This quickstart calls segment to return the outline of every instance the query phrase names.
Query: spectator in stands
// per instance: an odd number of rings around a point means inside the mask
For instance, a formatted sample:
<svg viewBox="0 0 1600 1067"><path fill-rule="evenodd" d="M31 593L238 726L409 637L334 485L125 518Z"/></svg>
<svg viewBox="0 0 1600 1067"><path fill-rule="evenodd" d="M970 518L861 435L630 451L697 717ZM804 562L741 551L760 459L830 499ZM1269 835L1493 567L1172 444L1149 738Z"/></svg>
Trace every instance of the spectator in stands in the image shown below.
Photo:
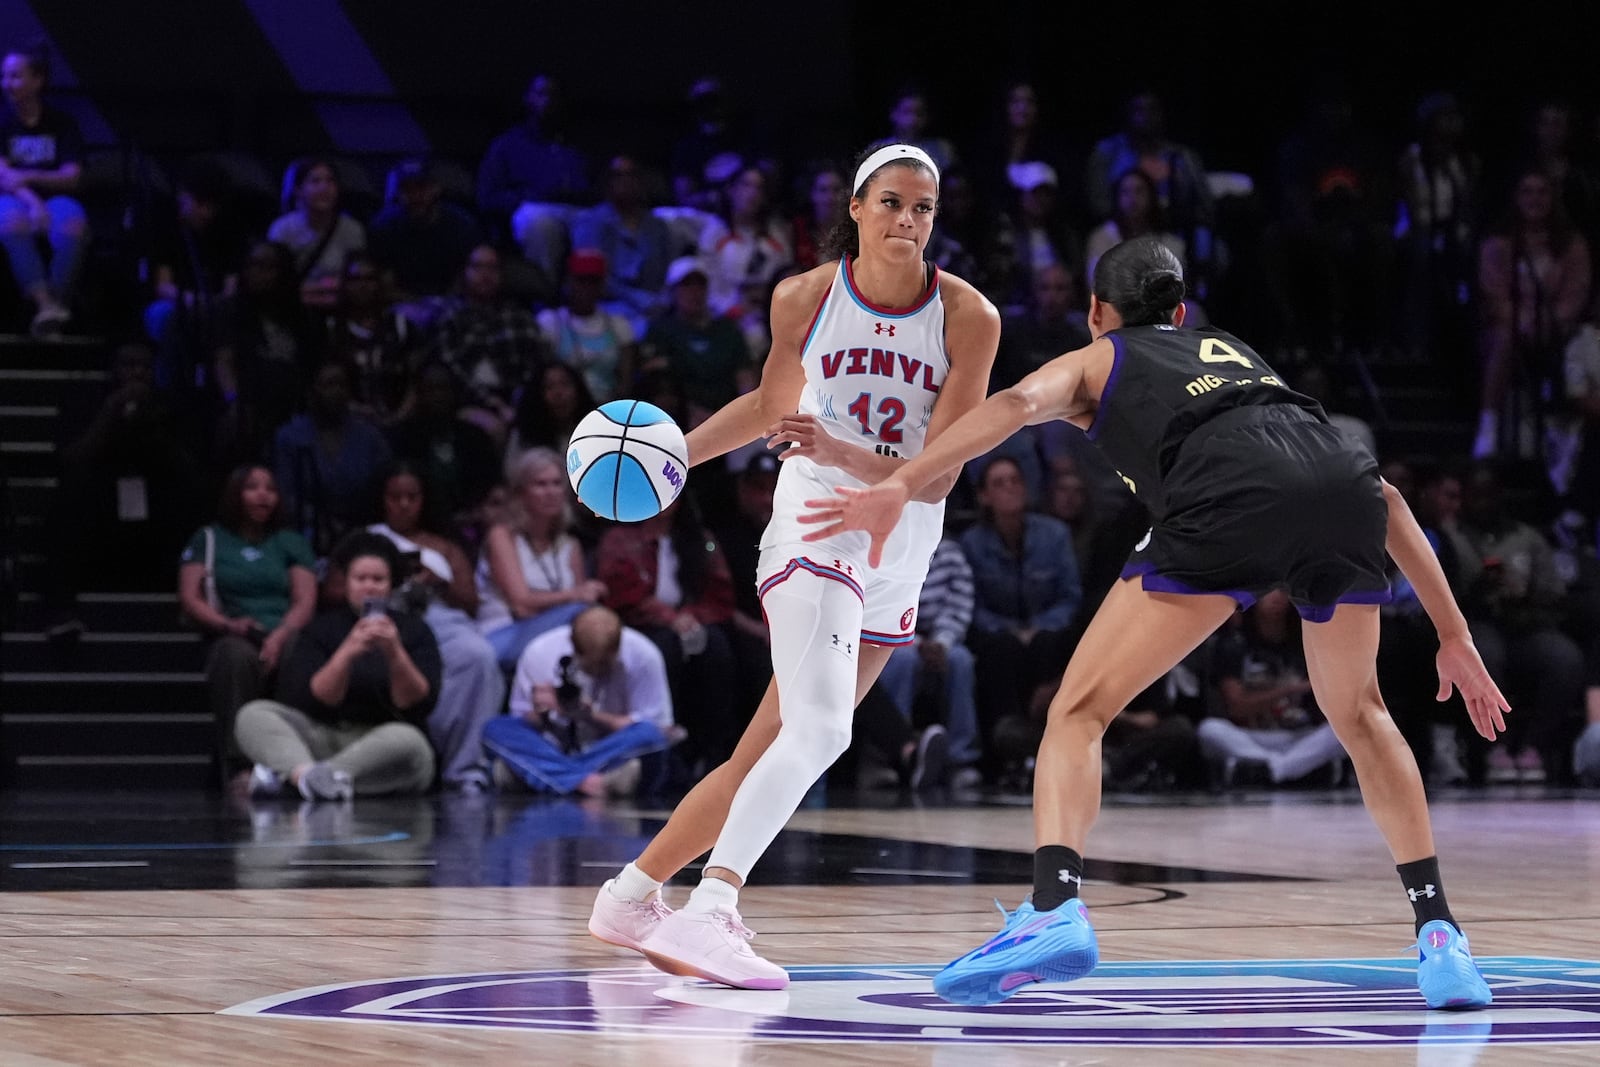
<svg viewBox="0 0 1600 1067"><path fill-rule="evenodd" d="M916 610L914 643L894 649L877 682L907 720L920 729L935 722L945 726L949 737L947 758L952 771L950 784L956 788L970 787L982 779L978 766L982 755L975 698L974 657L964 641L976 607L973 573L958 540L946 536L934 551ZM929 704L937 710L917 712Z"/></svg>
<svg viewBox="0 0 1600 1067"><path fill-rule="evenodd" d="M596 797L631 795L640 782L640 757L666 749L678 733L673 720L673 703L662 653L647 637L623 625L614 610L592 604L569 623L538 636L519 657L511 689L509 713L490 722L484 732L486 747L521 781L536 792Z"/></svg>
<svg viewBox="0 0 1600 1067"><path fill-rule="evenodd" d="M575 249L593 249L601 254L607 269L599 305L608 311L627 316L635 337L642 336L650 321L664 310L666 303L664 288L666 269L677 253L672 233L667 223L651 211L646 199L637 161L628 155L613 156L606 172L604 201L579 215L573 225L572 243Z"/></svg>
<svg viewBox="0 0 1600 1067"><path fill-rule="evenodd" d="M670 371L680 384L688 404L690 422L682 424L687 430L736 396L736 373L751 361L749 350L739 326L730 319L712 314L708 299L709 274L701 259L683 256L669 267L666 281L673 309L652 324L643 341L640 371L663 369Z"/></svg>
<svg viewBox="0 0 1600 1067"><path fill-rule="evenodd" d="M1069 170L1069 149L1059 136L1057 123L1040 121L1039 94L1034 83L1028 80L1014 80L1007 85L1001 104L988 124L983 138L984 150L980 156L990 170L980 176L981 195L995 202L1002 202L1009 197L1011 189L1009 169L1013 165L1029 162L1040 162L1052 168L1058 174L1078 173L1076 169ZM1075 227L1081 226L1082 220L1077 217L1076 197L1072 196L1063 207L1067 209L1069 219Z"/></svg>
<svg viewBox="0 0 1600 1067"><path fill-rule="evenodd" d="M1424 97L1416 109L1417 138L1401 151L1398 161L1398 204L1394 231L1401 260L1402 279L1397 330L1405 350L1415 358L1433 361L1438 369L1473 386L1472 376L1459 373L1450 361L1473 350L1471 294L1476 275L1477 228L1482 204L1483 160L1468 142L1467 115L1455 96L1447 92L1433 92Z"/></svg>
<svg viewBox="0 0 1600 1067"><path fill-rule="evenodd" d="M340 602L319 612L299 635L283 667L278 693L282 700L259 699L239 710L235 730L240 748L255 764L250 787L256 795L276 795L292 788L308 801L347 800L355 795L422 794L433 785L436 761L424 727L438 697L442 669L436 641L421 619L389 607L399 560L394 544L382 536L357 529L340 542L330 561L335 586L344 588Z"/></svg>
<svg viewBox="0 0 1600 1067"><path fill-rule="evenodd" d="M822 251L829 233L848 217L849 191L846 187L847 178L841 166L830 160L814 164L809 170L803 198L804 210L792 216L790 222L794 251L794 267L800 270L810 269L822 261Z"/></svg>
<svg viewBox="0 0 1600 1067"><path fill-rule="evenodd" d="M381 266L373 255L365 251L351 253L342 270L336 305L325 321L325 350L328 361L348 364L356 374L351 408L386 429L404 413L410 399L412 369L418 358L419 342L414 326L393 306Z"/></svg>
<svg viewBox="0 0 1600 1067"><path fill-rule="evenodd" d="M1266 593L1217 639L1209 677L1221 711L1204 719L1196 730L1203 750L1220 768L1222 785L1229 786L1250 780L1273 785L1300 779L1320 768L1330 768L1332 785L1339 782L1346 753L1313 699L1300 638L1300 619L1283 590Z"/></svg>
<svg viewBox="0 0 1600 1067"><path fill-rule="evenodd" d="M605 604L617 611L625 624L646 634L663 652L679 716L690 735L695 762L703 758L706 768L716 767L727 758L755 707L737 708L736 701L745 688L733 655L732 633L735 596L728 561L713 533L702 525L692 491L686 490L659 514L642 522L611 525L602 536L595 554L596 573L605 586Z"/></svg>
<svg viewBox="0 0 1600 1067"><path fill-rule="evenodd" d="M1085 169L1084 192L1091 219L1102 220L1113 216L1115 179L1130 169L1140 169L1155 182L1158 202L1170 228L1185 240L1189 270L1185 278L1191 297L1203 305L1207 288L1205 278L1213 263L1213 228L1215 224L1215 204L1199 151L1168 136L1164 103L1155 92L1145 89L1134 92L1127 100L1122 129L1096 142Z"/></svg>
<svg viewBox="0 0 1600 1067"><path fill-rule="evenodd" d="M502 457L491 437L481 428L456 416L459 407L458 386L449 369L437 361L424 363L416 372L413 385L415 399L409 414L387 431L395 456L410 461L422 474L422 479L429 489L428 497L441 524L470 545L469 534L480 527L480 509L501 478Z"/></svg>
<svg viewBox="0 0 1600 1067"><path fill-rule="evenodd" d="M482 244L471 251L455 294L448 299L434 327L430 356L444 363L455 374L465 402L463 414L484 429L503 448L514 416L514 403L534 367L547 361L547 349L534 314L505 296L500 255L490 244Z"/></svg>
<svg viewBox="0 0 1600 1067"><path fill-rule="evenodd" d="M1059 265L1074 271L1083 258L1083 242L1064 209L1058 177L1053 168L1043 162L1029 161L1010 166L1009 175L1013 189L1012 208L1002 222L1011 232L1007 238L1013 261L1006 273L1010 289L998 295L1007 311L1020 307L1030 297L1034 276L1047 267Z"/></svg>
<svg viewBox="0 0 1600 1067"><path fill-rule="evenodd" d="M926 91L920 85L908 84L901 87L892 100L888 115L889 129L882 140L883 144L900 143L911 144L921 148L932 158L942 174L959 161L955 143L944 137L930 132L930 107Z"/></svg>
<svg viewBox="0 0 1600 1067"><path fill-rule="evenodd" d="M170 562L202 516L194 504L202 485L190 432L170 391L155 385L152 353L147 343L123 343L112 354L106 384L67 391L60 400L57 486L46 513L41 544L46 560L41 574L46 633L54 639L74 639L83 629L75 604L77 593L88 586L114 590L149 587L141 583L170 581Z"/></svg>
<svg viewBox="0 0 1600 1067"><path fill-rule="evenodd" d="M581 372L591 400L601 403L627 394L633 382L637 363L638 337L628 316L602 306L600 299L607 286L609 264L604 254L595 249L578 249L568 256L563 304L540 311L536 319L555 358ZM580 417L593 407L592 403L580 412Z"/></svg>
<svg viewBox="0 0 1600 1067"><path fill-rule="evenodd" d="M302 407L311 371L321 360L321 337L298 296L292 255L285 245L262 240L251 247L243 263L238 292L222 301L219 311L218 347L213 357L215 388L219 405L218 454L232 461L266 457L273 432Z"/></svg>
<svg viewBox="0 0 1600 1067"><path fill-rule="evenodd" d="M56 334L70 319L80 270L89 236L85 208L71 195L79 186L85 146L77 122L67 113L43 102L49 76L48 57L42 46L8 49L0 60L0 87L9 106L0 121L0 143L5 153L0 165L0 242L19 288L36 306L30 329L36 337ZM51 251L48 270L40 254L41 238Z"/></svg>
<svg viewBox="0 0 1600 1067"><path fill-rule="evenodd" d="M1572 740L1577 731L1584 701L1584 656L1581 648L1560 628L1568 607L1566 583L1557 568L1553 548L1540 530L1514 517L1507 506L1501 470L1495 461L1481 460L1473 464L1464 480L1460 522L1449 532L1457 561L1457 594L1473 638L1489 672L1503 690L1519 693L1518 712L1503 740L1491 753L1491 773L1557 780L1565 777Z"/></svg>
<svg viewBox="0 0 1600 1067"><path fill-rule="evenodd" d="M477 618L479 629L488 640L504 673L513 671L522 652L537 635L570 622L579 612L605 595L605 584L592 578L581 546L572 533L571 491L561 454L546 448L531 448L519 454L508 470L510 494L506 519L489 528L476 570L480 604Z"/></svg>
<svg viewBox="0 0 1600 1067"><path fill-rule="evenodd" d="M301 300L309 308L327 311L336 303L341 269L349 254L366 248L366 232L362 223L340 210L340 180L333 162L319 157L306 157L295 161L286 170L283 185L283 213L268 227L267 238L291 249Z"/></svg>
<svg viewBox="0 0 1600 1067"><path fill-rule="evenodd" d="M673 142L669 162L674 199L677 204L707 207L715 200L706 187L708 169L718 157L739 159L751 152L752 146L734 121L727 91L721 79L712 74L696 78L685 97L689 115L688 128Z"/></svg>
<svg viewBox="0 0 1600 1067"><path fill-rule="evenodd" d="M977 593L974 622L966 638L975 658L979 714L987 733L1003 718L1026 713L1034 691L1042 682L1063 672L1073 645L1081 586L1069 528L1058 519L1029 510L1022 469L1008 456L995 456L981 468L979 498L983 517L959 536L960 545L973 570Z"/></svg>
<svg viewBox="0 0 1600 1067"><path fill-rule="evenodd" d="M492 140L477 174L479 210L497 226L506 227L527 258L550 278L558 278L560 265L570 246L570 224L576 209L593 203L587 156L568 141L561 87L554 77L544 72L532 77L524 98L524 119Z"/></svg>
<svg viewBox="0 0 1600 1067"><path fill-rule="evenodd" d="M353 394L356 372L349 364L329 361L318 368L311 384L306 413L294 416L277 430L273 443L273 466L291 524L307 538L319 554L327 554L346 533L371 522L381 473L393 457L391 447L377 423L353 410Z"/></svg>
<svg viewBox="0 0 1600 1067"><path fill-rule="evenodd" d="M519 402L508 453L515 456L527 448L546 447L564 455L573 430L580 420L597 406L597 402L580 370L564 362L552 361L539 367L535 381L523 393Z"/></svg>
<svg viewBox="0 0 1600 1067"><path fill-rule="evenodd" d="M1110 214L1101 219L1086 241L1083 276L1087 288L1092 290L1095 268L1101 256L1113 246L1136 237L1152 236L1174 253L1180 263L1187 263L1187 244L1182 236L1168 228L1155 182L1141 169L1134 166L1113 178L1113 206Z"/></svg>
<svg viewBox="0 0 1600 1067"><path fill-rule="evenodd" d="M1302 118L1277 147L1273 179L1269 186L1273 211L1262 240L1264 267L1261 277L1286 363L1303 362L1309 354L1324 358L1348 349L1374 354L1383 347L1390 328L1397 270L1392 235L1394 196L1392 162L1381 142L1356 118L1349 88L1339 76L1317 76Z"/></svg>
<svg viewBox="0 0 1600 1067"><path fill-rule="evenodd" d="M1542 458L1547 424L1564 413L1557 400L1565 384L1564 357L1567 344L1592 306L1592 269L1587 242L1568 217L1549 176L1532 167L1519 176L1512 192L1510 208L1480 243L1477 287L1482 365L1482 389L1474 457L1497 455Z"/></svg>
<svg viewBox="0 0 1600 1067"><path fill-rule="evenodd" d="M425 723L438 760L441 784L448 790L469 794L486 792L492 783L482 741L483 726L500 713L506 696L505 681L491 646L480 633L474 618L480 604L472 565L463 546L434 529L420 470L403 460L388 467L382 482L382 520L368 529L389 539L400 553L400 593L404 604L421 615L437 642L442 668L437 701Z"/></svg>
<svg viewBox="0 0 1600 1067"><path fill-rule="evenodd" d="M218 342L219 301L238 290L240 265L246 254L245 240L229 210L230 184L226 171L212 161L199 156L186 162L176 180L175 212L156 223L148 259L151 301L144 313L145 332L157 348L157 380L162 386L186 390L203 384L203 365Z"/></svg>
<svg viewBox="0 0 1600 1067"><path fill-rule="evenodd" d="M313 549L299 533L285 527L281 498L271 469L256 465L236 468L224 483L216 520L195 533L182 553L178 574L178 600L183 615L206 635L209 643L205 668L207 704L217 730L217 757L228 781L246 766L235 738L235 716L246 703L268 695L295 635L310 622L316 609L317 585Z"/></svg>
<svg viewBox="0 0 1600 1067"><path fill-rule="evenodd" d="M707 507L708 522L728 561L735 599L730 633L745 687L738 706L757 706L770 680L770 633L756 583L760 542L772 515L773 501L780 465L778 458L759 441L757 450L747 454L735 453L741 464L733 473L735 505L717 516Z"/></svg>
<svg viewBox="0 0 1600 1067"><path fill-rule="evenodd" d="M748 305L769 289L781 272L794 262L793 238L787 224L774 209L769 193L767 171L753 165L738 168L723 187L722 211L700 236L699 257L707 272L709 285L708 302L712 314L739 319Z"/></svg>
<svg viewBox="0 0 1600 1067"><path fill-rule="evenodd" d="M1024 305L1007 312L990 387L991 392L1011 386L1046 362L1090 342L1086 311L1082 310L1076 275L1069 264L1054 263L1033 271L1031 294ZM1022 468L1031 499L1041 502L1048 489L1048 467L1066 452L1069 437L1082 434L1064 422L1052 422L1022 429L996 451L1011 456ZM982 464L973 464L968 469L973 480Z"/></svg>
<svg viewBox="0 0 1600 1067"><path fill-rule="evenodd" d="M385 205L369 223L371 252L393 277L396 299L403 304L420 298L442 296L459 276L471 251L485 240L478 220L461 206L443 199L443 187L429 160L411 157L397 164L388 174Z"/></svg>

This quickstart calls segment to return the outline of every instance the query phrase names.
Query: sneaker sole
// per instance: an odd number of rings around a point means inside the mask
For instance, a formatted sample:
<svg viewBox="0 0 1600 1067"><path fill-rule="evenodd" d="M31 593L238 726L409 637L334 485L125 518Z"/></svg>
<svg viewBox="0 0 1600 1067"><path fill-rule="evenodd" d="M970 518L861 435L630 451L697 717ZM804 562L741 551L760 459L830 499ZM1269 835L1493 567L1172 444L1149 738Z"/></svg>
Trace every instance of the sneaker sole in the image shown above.
<svg viewBox="0 0 1600 1067"><path fill-rule="evenodd" d="M936 976L933 983L935 993L946 1001L969 1006L982 1006L1001 1002L1028 986L1042 982L1070 982L1086 976L1096 968L1099 961L1097 944L1069 950L1040 961L1035 966L999 971L973 971L946 979L942 973Z"/></svg>
<svg viewBox="0 0 1600 1067"><path fill-rule="evenodd" d="M790 983L788 977L767 979L758 978L739 980L729 978L694 964L646 951L641 948L641 952L652 965L663 972L681 977L698 978L718 984L734 988L754 990L782 990Z"/></svg>
<svg viewBox="0 0 1600 1067"><path fill-rule="evenodd" d="M640 943L630 940L625 935L602 924L591 918L587 928L590 935L605 943L634 952L643 953Z"/></svg>
<svg viewBox="0 0 1600 1067"><path fill-rule="evenodd" d="M1486 1007L1492 1002L1492 993L1485 982L1477 975L1447 974L1439 976L1438 980L1418 985L1445 986L1444 991L1436 988L1431 993L1426 989L1420 989L1429 1008L1436 1010L1467 1010Z"/></svg>

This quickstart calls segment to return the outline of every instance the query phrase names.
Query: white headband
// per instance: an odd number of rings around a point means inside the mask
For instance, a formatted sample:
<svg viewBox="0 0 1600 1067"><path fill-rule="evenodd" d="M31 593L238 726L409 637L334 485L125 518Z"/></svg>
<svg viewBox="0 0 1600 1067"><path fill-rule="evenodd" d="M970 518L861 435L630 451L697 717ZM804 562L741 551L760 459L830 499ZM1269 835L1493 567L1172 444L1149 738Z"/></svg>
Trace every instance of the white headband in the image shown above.
<svg viewBox="0 0 1600 1067"><path fill-rule="evenodd" d="M937 185L940 179L939 169L926 152L916 146L902 143L884 145L872 153L858 168L851 190L853 195L860 190L873 172L886 164L900 160L908 159L913 160L925 166L931 171Z"/></svg>

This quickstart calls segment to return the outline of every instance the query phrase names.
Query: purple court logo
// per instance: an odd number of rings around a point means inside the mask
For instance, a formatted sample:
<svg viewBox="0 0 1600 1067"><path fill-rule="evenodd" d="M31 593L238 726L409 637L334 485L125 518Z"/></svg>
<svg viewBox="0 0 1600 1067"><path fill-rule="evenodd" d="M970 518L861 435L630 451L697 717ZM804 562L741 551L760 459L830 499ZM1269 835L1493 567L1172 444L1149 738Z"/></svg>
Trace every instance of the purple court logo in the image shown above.
<svg viewBox="0 0 1600 1067"><path fill-rule="evenodd" d="M762 1041L891 1042L1049 1046L1204 1047L1274 1047L1477 1046L1493 1044L1600 1043L1600 962L1532 957L1489 957L1478 960L1496 998L1488 1010L1453 1013L1427 1011L1415 988L1415 958L1104 963L1090 977L1070 984L1031 988L992 1008L972 1008L945 1003L933 994L929 980L938 968L921 965L806 966L789 968L792 984L784 991L744 991L674 978L648 968L441 975L326 986L266 997L223 1010L225 1014L636 1036L665 1033Z"/></svg>

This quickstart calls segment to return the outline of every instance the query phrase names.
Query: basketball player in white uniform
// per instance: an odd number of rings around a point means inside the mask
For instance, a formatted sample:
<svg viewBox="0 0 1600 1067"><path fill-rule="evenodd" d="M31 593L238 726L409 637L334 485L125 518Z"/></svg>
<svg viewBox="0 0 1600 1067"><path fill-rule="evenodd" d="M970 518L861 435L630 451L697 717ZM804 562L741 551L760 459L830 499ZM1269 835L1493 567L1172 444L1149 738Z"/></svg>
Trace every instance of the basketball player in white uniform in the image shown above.
<svg viewBox="0 0 1600 1067"><path fill-rule="evenodd" d="M787 973L752 951L737 909L738 888L811 786L848 746L854 709L897 645L912 641L919 590L943 526L943 502L959 471L928 485L907 510L877 569L867 566L868 540L854 531L824 542L805 543L799 518L805 501L832 494L839 486L863 487L886 477L984 398L1001 328L995 307L971 285L923 261L939 197L937 167L920 148L896 143L873 150L858 163L841 257L779 283L771 310L773 342L759 388L727 405L687 435L691 467L765 437L783 460L771 522L762 538L758 580L771 635L774 680L733 756L690 790L658 837L599 892L588 929L603 940L642 952L661 969L743 988L783 989ZM714 845L701 880L682 911L671 912L660 899L660 884Z"/></svg>

